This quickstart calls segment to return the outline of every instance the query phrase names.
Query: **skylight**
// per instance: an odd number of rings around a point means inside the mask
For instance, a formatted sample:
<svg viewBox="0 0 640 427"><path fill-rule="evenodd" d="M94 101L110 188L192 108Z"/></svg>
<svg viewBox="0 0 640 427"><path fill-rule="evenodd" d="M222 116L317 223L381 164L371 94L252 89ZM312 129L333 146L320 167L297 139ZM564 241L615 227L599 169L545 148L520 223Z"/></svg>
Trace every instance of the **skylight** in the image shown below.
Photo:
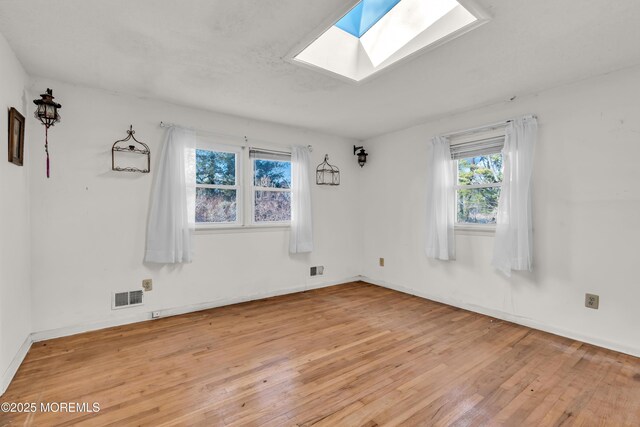
<svg viewBox="0 0 640 427"><path fill-rule="evenodd" d="M489 18L470 0L460 0L464 6L455 0L360 0L352 9L293 58L296 62L315 68L358 82L419 51L442 44L486 22Z"/></svg>
<svg viewBox="0 0 640 427"><path fill-rule="evenodd" d="M401 0L361 0L354 8L335 24L339 28L351 34L356 37L360 38L375 24L395 6Z"/></svg>

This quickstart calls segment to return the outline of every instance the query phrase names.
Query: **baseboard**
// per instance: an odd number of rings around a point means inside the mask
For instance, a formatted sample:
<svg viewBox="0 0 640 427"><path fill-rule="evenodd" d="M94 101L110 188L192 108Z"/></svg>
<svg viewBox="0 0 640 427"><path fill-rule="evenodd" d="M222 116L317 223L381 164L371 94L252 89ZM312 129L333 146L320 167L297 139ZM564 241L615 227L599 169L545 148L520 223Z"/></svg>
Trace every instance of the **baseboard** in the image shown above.
<svg viewBox="0 0 640 427"><path fill-rule="evenodd" d="M294 293L352 282L361 280L361 276L353 276L353 277L304 285L300 286L245 296L228 298L185 306L164 309L155 311L160 311L161 317L166 317L179 315L224 306ZM118 326L150 320L152 320L151 312L143 312L130 316L79 325L65 327L42 331L34 332L31 335L32 342L37 342L45 340L57 338Z"/></svg>
<svg viewBox="0 0 640 427"><path fill-rule="evenodd" d="M432 295L427 292L418 291L410 288L385 281L371 278L365 276L361 276L360 280L372 284L430 300L507 321L528 327L590 344L633 356L640 357L640 348L633 347L623 344L602 339L597 337L589 336L573 331L566 330L542 323L536 320L511 314L498 310L452 300Z"/></svg>
<svg viewBox="0 0 640 427"><path fill-rule="evenodd" d="M161 317L166 317L200 311L223 306L294 293L352 282L361 281L467 310L525 326L535 329L602 347L640 358L640 349L567 330L541 323L535 320L514 315L496 310L439 297L385 281L363 276L354 277L283 289L247 296L222 299L204 303L161 310ZM27 354L33 342L62 337L117 326L151 320L151 312L146 312L124 318L113 319L82 325L77 325L49 330L36 332L27 337L2 377L0 385L0 396L5 392Z"/></svg>
<svg viewBox="0 0 640 427"><path fill-rule="evenodd" d="M25 340L12 360L12 361L4 373L1 380L0 387L0 397L4 394L23 361L27 354L33 342L31 336L27 336Z"/></svg>

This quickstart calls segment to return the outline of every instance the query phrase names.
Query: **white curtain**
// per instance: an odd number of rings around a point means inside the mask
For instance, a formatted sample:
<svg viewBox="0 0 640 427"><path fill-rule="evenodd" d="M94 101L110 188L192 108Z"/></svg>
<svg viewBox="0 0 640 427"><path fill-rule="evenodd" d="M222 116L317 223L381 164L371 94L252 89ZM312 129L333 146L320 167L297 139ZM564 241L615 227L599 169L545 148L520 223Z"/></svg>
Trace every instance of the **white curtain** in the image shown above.
<svg viewBox="0 0 640 427"><path fill-rule="evenodd" d="M503 151L504 177L498 208L496 232L492 265L510 277L512 270L527 270L531 271L533 242L532 237L532 179L534 150L537 137L537 121L535 117L530 116L512 120L507 126Z"/></svg>
<svg viewBox="0 0 640 427"><path fill-rule="evenodd" d="M173 264L178 263L187 263L192 261L192 233L194 228L195 194L195 158L196 136L193 130L176 127L172 127L167 130L166 140L161 150L159 163L151 194L151 200L147 231L147 240L145 262Z"/></svg>
<svg viewBox="0 0 640 427"><path fill-rule="evenodd" d="M310 163L309 147L293 146L291 156L291 174L292 178L291 191L291 219L290 242L289 249L290 253L301 253L312 252L313 248L313 234L311 200Z"/></svg>
<svg viewBox="0 0 640 427"><path fill-rule="evenodd" d="M437 136L432 139L432 144L427 169L428 180L427 185L427 238L426 251L427 257L442 260L450 260L455 259L455 238L454 234L455 212L455 196L453 163L451 156L449 140L445 137Z"/></svg>

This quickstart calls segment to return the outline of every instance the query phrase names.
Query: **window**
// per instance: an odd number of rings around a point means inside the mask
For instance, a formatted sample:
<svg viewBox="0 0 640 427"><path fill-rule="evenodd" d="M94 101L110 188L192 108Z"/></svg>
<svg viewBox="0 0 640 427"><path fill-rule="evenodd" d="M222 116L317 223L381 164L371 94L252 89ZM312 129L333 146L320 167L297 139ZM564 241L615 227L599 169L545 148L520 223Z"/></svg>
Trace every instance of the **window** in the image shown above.
<svg viewBox="0 0 640 427"><path fill-rule="evenodd" d="M498 205L503 178L503 160L500 152L504 143L504 134L488 138L476 139L451 145L452 158L454 162L456 182L455 183L456 195L455 199L456 225L465 226L488 226L495 225Z"/></svg>
<svg viewBox="0 0 640 427"><path fill-rule="evenodd" d="M196 192L195 221L198 227L239 226L289 225L291 212L291 159L288 153L257 149L244 149L240 147L200 143L196 153Z"/></svg>
<svg viewBox="0 0 640 427"><path fill-rule="evenodd" d="M197 223L239 224L239 196L240 192L238 170L238 158L240 153L233 151L217 151L201 149L196 149L196 205L195 214Z"/></svg>
<svg viewBox="0 0 640 427"><path fill-rule="evenodd" d="M252 166L252 195L253 209L252 222L257 223L273 223L290 221L291 211L291 166L290 155L286 155L255 150L251 150L250 154Z"/></svg>
<svg viewBox="0 0 640 427"><path fill-rule="evenodd" d="M457 172L456 199L456 222L460 224L495 224L498 204L503 176L502 163L502 154L493 154L461 159L456 160Z"/></svg>

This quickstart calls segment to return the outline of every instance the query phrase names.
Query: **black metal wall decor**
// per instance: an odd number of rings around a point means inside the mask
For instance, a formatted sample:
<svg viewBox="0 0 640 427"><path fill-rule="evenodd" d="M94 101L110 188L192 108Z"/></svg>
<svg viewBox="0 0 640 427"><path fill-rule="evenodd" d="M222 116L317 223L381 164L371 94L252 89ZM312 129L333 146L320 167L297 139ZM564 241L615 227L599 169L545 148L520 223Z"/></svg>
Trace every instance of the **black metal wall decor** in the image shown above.
<svg viewBox="0 0 640 427"><path fill-rule="evenodd" d="M52 89L47 88L46 93L40 95L42 99L37 99L32 102L38 106L33 116L40 120L45 127L45 141L46 163L46 174L48 179L50 176L50 163L48 147L48 131L49 127L53 126L60 121L60 116L57 111L62 107L61 104L55 102L52 93Z"/></svg>
<svg viewBox="0 0 640 427"><path fill-rule="evenodd" d="M340 185L340 172L338 167L337 167L328 163L329 158L328 154L326 154L323 162L316 169L316 185L328 185L335 186Z"/></svg>
<svg viewBox="0 0 640 427"><path fill-rule="evenodd" d="M112 170L116 171L148 173L150 172L150 148L144 143L138 140L134 137L135 132L130 124L130 128L127 132L128 136L124 139L115 142L112 147ZM126 153L146 156L146 162L147 166L146 169L142 169L130 166L120 167L122 166L116 166L116 153ZM124 144L128 142L130 144Z"/></svg>
<svg viewBox="0 0 640 427"><path fill-rule="evenodd" d="M357 155L358 164L362 167L363 167L367 160L368 153L366 153L365 149L361 146L356 147L354 144L354 155Z"/></svg>

